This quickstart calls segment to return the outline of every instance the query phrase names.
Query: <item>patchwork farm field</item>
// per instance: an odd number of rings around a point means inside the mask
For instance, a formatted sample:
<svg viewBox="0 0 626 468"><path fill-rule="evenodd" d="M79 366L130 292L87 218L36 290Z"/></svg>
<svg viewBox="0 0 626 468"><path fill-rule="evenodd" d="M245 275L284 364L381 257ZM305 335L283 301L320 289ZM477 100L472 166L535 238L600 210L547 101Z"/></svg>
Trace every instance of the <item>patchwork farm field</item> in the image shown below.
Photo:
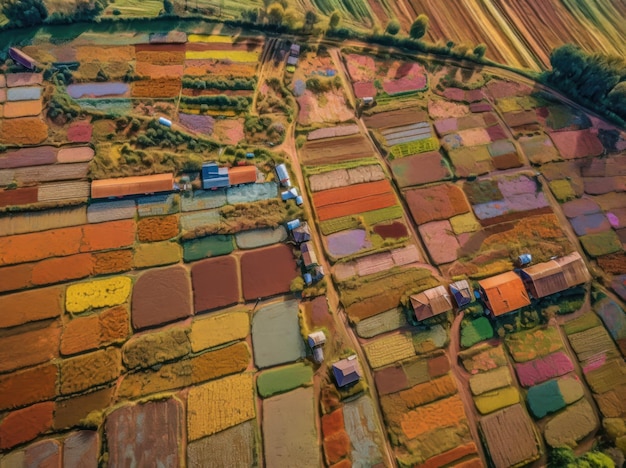
<svg viewBox="0 0 626 468"><path fill-rule="evenodd" d="M431 17L424 38L453 54L480 55L539 72L548 66L550 49L568 40L594 51L624 55L623 6L614 0L586 6L571 1L510 5L502 1L460 2L454 11L431 1L325 0L279 4L119 0L107 6L99 23L52 24L67 13L59 1L45 0L50 18L42 28L6 30L0 77L0 466L70 463L123 465L129 459L146 466L186 465L253 466L516 466L547 463L553 448L569 445L579 454L598 440L623 449L626 329L626 161L626 132L526 79L486 62L484 67L470 68L471 61L428 61L424 55L363 42L356 36L337 41L352 30L381 35L375 41L402 41L419 12ZM594 280L495 319L476 282L520 267L520 255L531 254L533 265L579 250ZM444 309L462 298L447 286L468 279L470 305ZM11 45L37 62L31 71L6 55ZM416 310L424 296L434 316L415 325ZM261 33L265 29L300 28L306 36ZM332 366L349 355L359 372ZM441 286L450 296L427 296ZM233 26L256 21L256 29ZM117 185L122 192L98 192Z"/></svg>

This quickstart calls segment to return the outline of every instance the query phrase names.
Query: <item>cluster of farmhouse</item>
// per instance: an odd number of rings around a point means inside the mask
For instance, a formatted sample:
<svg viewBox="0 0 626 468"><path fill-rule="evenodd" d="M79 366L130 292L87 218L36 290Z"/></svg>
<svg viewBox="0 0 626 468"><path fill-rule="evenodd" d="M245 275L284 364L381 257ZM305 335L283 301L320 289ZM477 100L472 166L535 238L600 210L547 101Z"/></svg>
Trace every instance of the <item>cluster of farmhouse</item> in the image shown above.
<svg viewBox="0 0 626 468"><path fill-rule="evenodd" d="M554 259L515 271L511 271L478 281L478 289L475 293L467 280L458 281L449 285L449 289L457 307L462 308L480 297L486 308L486 314L493 318L515 311L531 304L531 299L539 299L585 283L590 280L590 275L583 260L577 251L568 255ZM453 304L447 289L443 286L438 286L410 296L410 300L415 320L419 322L453 309Z"/></svg>

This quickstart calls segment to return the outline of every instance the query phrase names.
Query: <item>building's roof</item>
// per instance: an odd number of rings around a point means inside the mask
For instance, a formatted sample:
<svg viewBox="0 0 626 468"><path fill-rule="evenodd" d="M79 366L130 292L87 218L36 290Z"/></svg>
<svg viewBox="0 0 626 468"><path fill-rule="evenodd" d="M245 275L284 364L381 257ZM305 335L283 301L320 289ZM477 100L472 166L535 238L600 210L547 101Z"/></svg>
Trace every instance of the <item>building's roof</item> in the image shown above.
<svg viewBox="0 0 626 468"><path fill-rule="evenodd" d="M310 242L304 242L301 246L302 257L304 262L304 266L308 268L308 267L313 266L318 264L318 260L313 246Z"/></svg>
<svg viewBox="0 0 626 468"><path fill-rule="evenodd" d="M301 46L298 44L292 44L290 47L290 52L293 53L299 54L300 52Z"/></svg>
<svg viewBox="0 0 626 468"><path fill-rule="evenodd" d="M498 316L513 311L530 304L530 300L523 283L520 277L512 271L504 273L479 281L479 284L485 293L488 304L494 316Z"/></svg>
<svg viewBox="0 0 626 468"><path fill-rule="evenodd" d="M452 309L452 306L448 292L444 286L437 286L437 287L426 290L418 294L409 296L417 320L421 321Z"/></svg>
<svg viewBox="0 0 626 468"><path fill-rule="evenodd" d="M471 286L467 280L459 280L461 281L454 282L449 285L450 290L452 293L458 306L462 306L472 302L473 298L473 292Z"/></svg>
<svg viewBox="0 0 626 468"><path fill-rule="evenodd" d="M358 381L361 377L361 375L356 354L345 359L343 359L333 364L333 374L337 383L338 387L342 387Z"/></svg>
<svg viewBox="0 0 626 468"><path fill-rule="evenodd" d="M307 241L311 239L311 235L309 226L305 221L297 228L293 230L293 236L295 241L299 243Z"/></svg>
<svg viewBox="0 0 626 468"><path fill-rule="evenodd" d="M247 165L245 166L237 166L233 167L228 171L228 175L229 179L231 185L236 185L246 183L251 183L256 182L257 176L257 171L256 166L252 165Z"/></svg>
<svg viewBox="0 0 626 468"><path fill-rule="evenodd" d="M532 283L538 298L559 292L574 286L587 282L590 278L588 271L583 260L577 251L572 254L528 267L522 270Z"/></svg>
<svg viewBox="0 0 626 468"><path fill-rule="evenodd" d="M169 191L173 190L174 181L172 173L160 174L144 176L136 176L95 180L91 184L91 198L119 197L129 195L133 195Z"/></svg>
<svg viewBox="0 0 626 468"><path fill-rule="evenodd" d="M326 337L323 331L319 330L311 333L308 336L308 343L311 348L322 345L326 342Z"/></svg>
<svg viewBox="0 0 626 468"><path fill-rule="evenodd" d="M293 56L289 56L287 59L287 64L290 65L297 65L298 61L298 58Z"/></svg>

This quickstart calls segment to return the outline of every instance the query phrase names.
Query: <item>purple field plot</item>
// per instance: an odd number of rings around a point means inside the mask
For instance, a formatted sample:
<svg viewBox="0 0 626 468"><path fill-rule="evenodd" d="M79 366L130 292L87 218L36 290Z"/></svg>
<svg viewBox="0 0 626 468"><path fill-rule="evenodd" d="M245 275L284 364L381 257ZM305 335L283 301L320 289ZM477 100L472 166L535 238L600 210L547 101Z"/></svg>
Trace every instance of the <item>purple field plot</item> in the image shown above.
<svg viewBox="0 0 626 468"><path fill-rule="evenodd" d="M595 214L581 215L570 219L570 222L577 236L579 236L604 232L611 229L611 225L606 217L603 213L593 213Z"/></svg>
<svg viewBox="0 0 626 468"><path fill-rule="evenodd" d="M626 314L622 308L617 303L610 299L606 299L594 306L597 313L614 340L626 339ZM616 282L620 283L622 287L625 287L624 283L626 274L615 278L612 285Z"/></svg>
<svg viewBox="0 0 626 468"><path fill-rule="evenodd" d="M566 217L570 218L574 218L578 216L584 215L588 215L601 212L601 210L599 206L596 202L589 198L582 198L574 200L565 203L561 205L562 210Z"/></svg>
<svg viewBox="0 0 626 468"><path fill-rule="evenodd" d="M533 194L538 191L536 182L528 176L523 175L515 178L509 179L503 177L497 178L498 187L502 195L505 199L514 196L522 194Z"/></svg>
<svg viewBox="0 0 626 468"><path fill-rule="evenodd" d="M521 385L525 387L530 387L546 381L552 378L563 375L575 369L569 357L563 351L559 351L541 358L515 365L516 372Z"/></svg>
<svg viewBox="0 0 626 468"><path fill-rule="evenodd" d="M481 220L493 218L514 212L520 212L543 208L549 206L543 192L537 193L529 193L516 195L504 200L473 205L474 212L477 218Z"/></svg>
<svg viewBox="0 0 626 468"><path fill-rule="evenodd" d="M500 124L497 124L486 128L487 132L488 133L491 140L493 142L500 140L506 139L507 135L504 129Z"/></svg>
<svg viewBox="0 0 626 468"><path fill-rule="evenodd" d="M340 257L350 255L364 249L371 247L371 243L366 238L366 231L361 229L353 230L344 231L329 235L326 237L328 248L330 254L336 257Z"/></svg>
<svg viewBox="0 0 626 468"><path fill-rule="evenodd" d="M121 82L109 82L107 83L92 83L72 84L67 87L67 91L70 96L75 99L86 97L120 96L122 96L129 92L129 85Z"/></svg>
<svg viewBox="0 0 626 468"><path fill-rule="evenodd" d="M182 125L193 131L209 135L211 135L213 132L215 120L212 116L206 115L195 115L191 114L179 113L179 120Z"/></svg>

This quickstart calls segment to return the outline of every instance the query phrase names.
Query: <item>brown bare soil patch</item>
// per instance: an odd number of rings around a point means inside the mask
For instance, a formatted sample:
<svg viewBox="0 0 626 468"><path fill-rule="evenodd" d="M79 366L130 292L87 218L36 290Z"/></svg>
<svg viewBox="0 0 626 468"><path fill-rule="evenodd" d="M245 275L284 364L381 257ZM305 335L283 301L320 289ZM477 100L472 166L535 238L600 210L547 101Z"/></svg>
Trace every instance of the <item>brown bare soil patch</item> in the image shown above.
<svg viewBox="0 0 626 468"><path fill-rule="evenodd" d="M369 140L360 134L343 137L311 141L306 142L301 151L303 163L311 165L316 165L334 162L371 157L375 153L369 141Z"/></svg>
<svg viewBox="0 0 626 468"><path fill-rule="evenodd" d="M392 172L396 181L401 188L424 184L439 181L451 177L451 171L444 162L441 154L437 151L432 151L424 153L392 160L391 165Z"/></svg>
<svg viewBox="0 0 626 468"><path fill-rule="evenodd" d="M618 253L602 256L597 258L598 266L606 272L610 274L622 274L626 273L626 255L623 251Z"/></svg>
<svg viewBox="0 0 626 468"><path fill-rule="evenodd" d="M140 276L134 284L132 298L132 323L135 330L160 325L184 318L192 315L190 282L186 269L179 266L149 271Z"/></svg>
<svg viewBox="0 0 626 468"><path fill-rule="evenodd" d="M183 74L183 64L169 65L156 65L146 62L136 62L136 72L141 76L147 76L151 78L181 77Z"/></svg>
<svg viewBox="0 0 626 468"><path fill-rule="evenodd" d="M378 128L386 128L406 125L418 122L427 121L428 117L427 113L418 107L409 107L409 108L377 113L371 116L365 116L364 119L365 124L369 127Z"/></svg>
<svg viewBox="0 0 626 468"><path fill-rule="evenodd" d="M4 118L30 117L39 115L42 110L42 103L41 98L40 100L26 101L12 102L8 102L4 104Z"/></svg>
<svg viewBox="0 0 626 468"><path fill-rule="evenodd" d="M75 60L81 62L91 62L95 61L106 62L116 61L127 62L131 61L135 59L135 48L132 46L114 46L110 47L102 46L80 46L75 48L76 54Z"/></svg>
<svg viewBox="0 0 626 468"><path fill-rule="evenodd" d="M603 146L595 133L588 129L586 130L579 130L559 132L552 132L549 135L562 157L566 159L575 159L590 156L598 156L603 153Z"/></svg>
<svg viewBox="0 0 626 468"><path fill-rule="evenodd" d="M225 256L204 260L193 264L191 270L194 295L195 313L216 309L237 303L239 300L239 282L236 259L231 256Z"/></svg>
<svg viewBox="0 0 626 468"><path fill-rule="evenodd" d="M417 224L423 224L431 221L447 219L453 216L468 212L470 208L466 198L462 190L458 187L452 184L441 184L432 187L408 190L404 192L405 197L412 215Z"/></svg>
<svg viewBox="0 0 626 468"><path fill-rule="evenodd" d="M255 74L257 65L256 63L246 63L238 62L226 63L216 60L194 60L185 60L185 75L196 76L205 76L213 74L223 75L226 74L231 74L235 76L251 76Z"/></svg>
<svg viewBox="0 0 626 468"><path fill-rule="evenodd" d="M400 366L390 366L377 371L374 376L376 385L380 396L388 395L406 389L409 385L407 377L402 367Z"/></svg>
<svg viewBox="0 0 626 468"><path fill-rule="evenodd" d="M241 257L241 267L242 283L244 299L248 301L260 298L272 296L289 291L290 283L298 273L295 261L290 247L284 244L280 244L267 248L246 252Z"/></svg>

